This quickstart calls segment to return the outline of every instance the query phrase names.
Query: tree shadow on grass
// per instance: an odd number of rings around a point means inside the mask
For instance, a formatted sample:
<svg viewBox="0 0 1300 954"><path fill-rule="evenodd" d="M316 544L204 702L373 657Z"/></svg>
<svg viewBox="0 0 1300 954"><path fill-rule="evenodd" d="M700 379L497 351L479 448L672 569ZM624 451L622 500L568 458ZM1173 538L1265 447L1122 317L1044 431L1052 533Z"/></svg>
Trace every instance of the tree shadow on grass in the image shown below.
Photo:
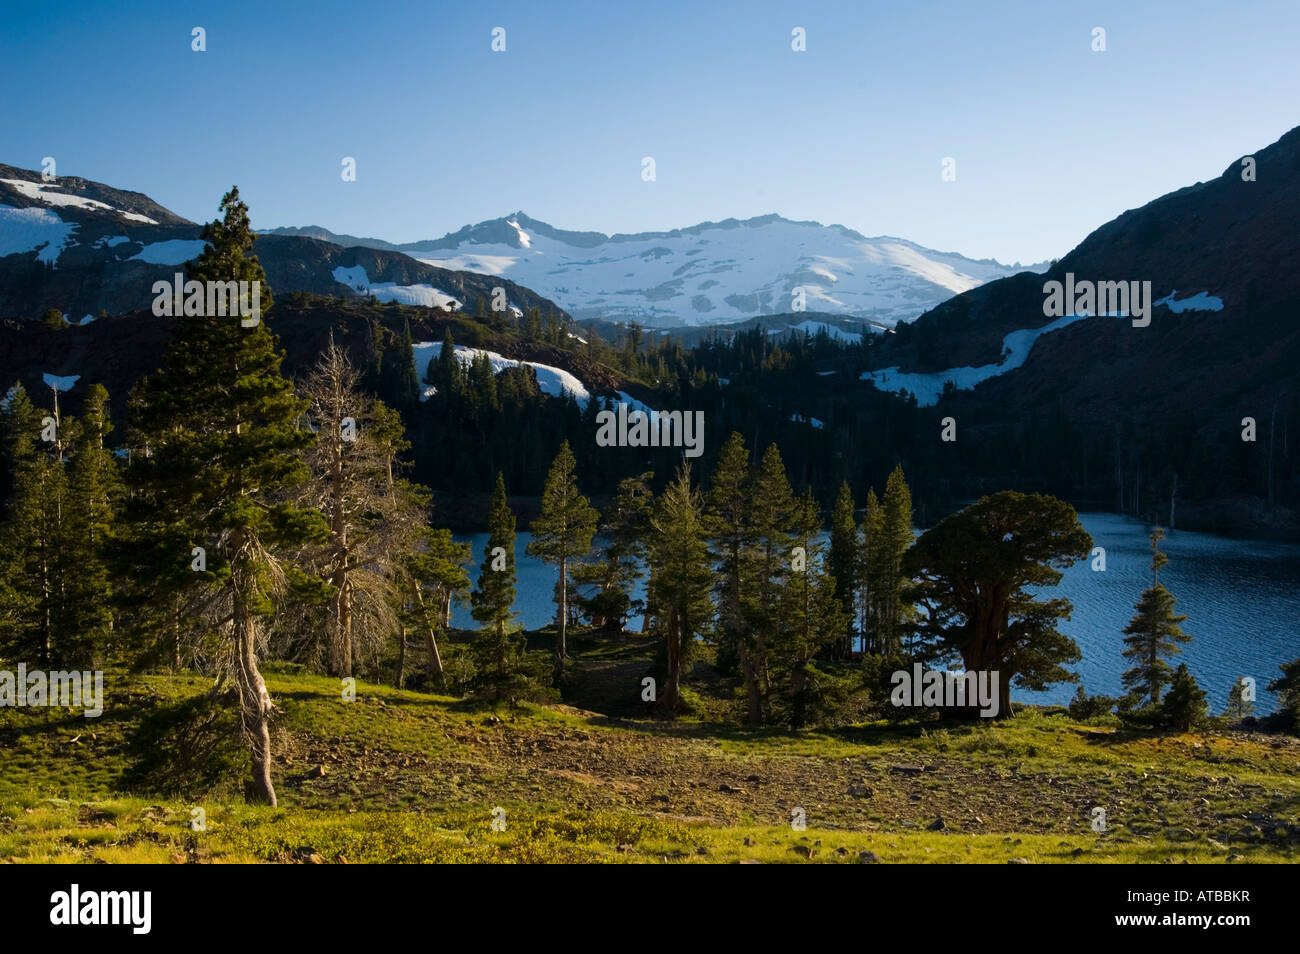
<svg viewBox="0 0 1300 954"><path fill-rule="evenodd" d="M247 755L241 739L237 706L232 692L216 697L206 693L170 705L154 707L147 711L126 742L130 764L121 778L126 789L189 798L232 791L233 780L241 779L246 769Z"/></svg>

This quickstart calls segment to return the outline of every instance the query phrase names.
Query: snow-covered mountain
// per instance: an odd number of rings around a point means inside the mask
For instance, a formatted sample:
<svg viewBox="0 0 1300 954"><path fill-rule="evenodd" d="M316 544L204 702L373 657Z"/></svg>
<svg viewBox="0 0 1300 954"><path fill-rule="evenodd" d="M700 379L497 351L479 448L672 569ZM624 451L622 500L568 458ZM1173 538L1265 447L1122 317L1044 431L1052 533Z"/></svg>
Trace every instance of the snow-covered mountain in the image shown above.
<svg viewBox="0 0 1300 954"><path fill-rule="evenodd" d="M805 310L866 318L887 325L914 318L953 295L1026 268L932 250L902 239L887 237L868 238L847 227L789 220L776 215L701 224L668 232L609 235L561 230L519 213L464 228L441 239L396 246L377 240L338 236L317 227L269 230L269 234L309 235L333 242L398 250L437 267L505 277L557 302L575 317L633 320L655 327L733 323L768 314Z"/></svg>

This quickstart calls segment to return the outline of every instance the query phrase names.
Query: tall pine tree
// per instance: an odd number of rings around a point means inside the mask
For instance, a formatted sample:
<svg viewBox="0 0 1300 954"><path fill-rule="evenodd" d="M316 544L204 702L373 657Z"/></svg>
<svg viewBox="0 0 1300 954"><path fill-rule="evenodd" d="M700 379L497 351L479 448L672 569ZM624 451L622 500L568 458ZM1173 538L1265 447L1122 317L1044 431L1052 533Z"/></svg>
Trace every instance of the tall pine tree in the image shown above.
<svg viewBox="0 0 1300 954"><path fill-rule="evenodd" d="M860 539L855 519L855 506L849 485L846 481L841 484L832 515L827 569L834 580L837 598L841 605L845 621L843 638L838 641L836 655L842 659L848 657L853 647L854 629L853 625L858 587Z"/></svg>
<svg viewBox="0 0 1300 954"><path fill-rule="evenodd" d="M701 494L691 486L690 466L684 463L657 501L651 523L650 559L653 579L651 608L656 628L664 635L667 649L667 680L659 704L669 714L679 709L682 673L692 654L695 639L706 632L714 609L710 597L713 579L709 566Z"/></svg>
<svg viewBox="0 0 1300 954"><path fill-rule="evenodd" d="M568 569L570 562L589 554L597 525L598 514L578 489L575 459L568 442L563 441L547 476L541 502L541 512L531 526L532 539L527 548L527 554L555 565L558 571L557 594L557 628L553 683L558 687L563 677L567 648L567 596L569 588Z"/></svg>
<svg viewBox="0 0 1300 954"><path fill-rule="evenodd" d="M300 454L315 438L296 424L307 407L280 372L282 355L264 317L273 303L263 270L252 252L255 236L250 227L247 207L235 187L221 199L222 218L206 225L201 236L208 244L188 268L190 280L261 282L262 315L248 327L239 316L185 316L173 318L173 331L160 371L137 384L132 437L138 449L128 473L138 499L163 518L160 526L184 526L194 543L204 547L222 608L219 632L224 638L224 661L238 692L242 727L250 749L251 778L245 789L249 801L277 804L271 773L269 718L274 707L257 663L264 618L272 613L285 576L280 559L305 543L323 540L328 529L320 514L284 501L284 495L309 476ZM189 550L175 553L176 561L190 561Z"/></svg>
<svg viewBox="0 0 1300 954"><path fill-rule="evenodd" d="M1192 637L1184 633L1178 625L1188 617L1174 613L1175 597L1159 582L1158 573L1169 560L1158 548L1165 533L1158 527L1151 533L1153 585L1145 590L1136 605L1137 613L1123 631L1126 635L1124 643L1127 648L1122 652L1123 658L1135 660L1136 664L1123 674L1123 685L1130 691L1126 701L1134 705L1144 702L1152 707L1160 704L1162 689L1170 683L1172 670L1165 658L1181 653L1179 644L1191 641Z"/></svg>

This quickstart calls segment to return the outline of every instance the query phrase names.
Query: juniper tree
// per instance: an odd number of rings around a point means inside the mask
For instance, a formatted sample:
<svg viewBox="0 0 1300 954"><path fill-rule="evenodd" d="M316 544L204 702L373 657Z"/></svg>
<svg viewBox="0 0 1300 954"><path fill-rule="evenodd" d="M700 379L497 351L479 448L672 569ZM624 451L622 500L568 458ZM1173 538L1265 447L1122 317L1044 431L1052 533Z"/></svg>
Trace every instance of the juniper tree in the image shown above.
<svg viewBox="0 0 1300 954"><path fill-rule="evenodd" d="M558 687L563 677L566 654L567 617L568 569L570 562L589 553L597 524L597 512L577 488L576 463L568 442L563 441L548 474L542 496L540 513L531 526L532 539L527 548L527 554L555 565L558 571L557 594L557 630L553 682Z"/></svg>
<svg viewBox="0 0 1300 954"><path fill-rule="evenodd" d="M238 694L242 727L249 745L252 777L245 789L249 801L277 804L271 774L269 719L274 707L257 663L264 619L271 614L286 577L280 559L308 542L323 540L329 530L319 513L283 499L309 475L300 453L314 441L314 434L295 425L307 407L280 372L282 355L264 317L273 301L255 254L247 207L235 187L221 199L223 218L208 224L201 235L208 245L187 268L192 281L261 281L262 313L250 327L238 316L182 316L173 319L173 332L159 371L137 384L132 427L136 448L128 474L138 502L152 513L161 532L180 526L208 551L209 580L219 597L223 668L231 674ZM174 554L178 562L190 561L189 550Z"/></svg>
<svg viewBox="0 0 1300 954"><path fill-rule="evenodd" d="M1078 681L1063 665L1082 658L1077 645L1056 629L1056 620L1069 618L1073 605L1064 598L1040 600L1026 590L1055 586L1063 576L1059 569L1087 556L1093 544L1071 505L1049 496L1003 491L986 497L939 522L919 538L903 559L903 574L916 580L910 594L924 609L918 629L942 653L959 653L967 672L992 671L999 673L999 718L1011 716L1010 689L1012 684L1037 691L1054 683Z"/></svg>
<svg viewBox="0 0 1300 954"><path fill-rule="evenodd" d="M1128 701L1132 704L1139 704L1145 696L1147 705L1154 706L1159 704L1163 688L1170 683L1172 669L1165 659L1181 652L1179 644L1191 641L1192 637L1184 633L1179 626L1187 617L1174 612L1175 598L1158 580L1159 571L1169 560L1158 548L1165 533L1158 527L1151 533L1153 585L1144 591L1136 605L1137 614L1124 629L1126 649L1122 653L1123 658L1135 660L1136 664L1123 674L1123 685L1129 690Z"/></svg>
<svg viewBox="0 0 1300 954"><path fill-rule="evenodd" d="M714 577L709 568L702 495L692 487L689 463L683 463L656 503L652 517L649 547L653 579L651 611L657 628L664 635L667 649L667 679L659 704L670 714L679 708L682 673L692 655L695 639L707 631L714 610L710 596Z"/></svg>

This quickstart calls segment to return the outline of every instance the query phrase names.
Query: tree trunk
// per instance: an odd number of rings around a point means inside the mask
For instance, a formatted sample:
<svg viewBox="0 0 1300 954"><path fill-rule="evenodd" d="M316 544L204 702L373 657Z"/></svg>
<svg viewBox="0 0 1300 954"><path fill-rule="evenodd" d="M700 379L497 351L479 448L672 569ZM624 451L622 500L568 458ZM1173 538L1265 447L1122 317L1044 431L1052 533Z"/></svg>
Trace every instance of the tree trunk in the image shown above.
<svg viewBox="0 0 1300 954"><path fill-rule="evenodd" d="M675 713L678 707L680 684L681 654L681 621L676 607L670 607L668 611L667 628L667 650L668 662L667 679L661 704L664 710L670 713Z"/></svg>
<svg viewBox="0 0 1300 954"><path fill-rule="evenodd" d="M756 668L752 661L748 647L742 642L740 648L741 664L744 675L747 698L748 718L751 727L759 727L762 723L762 700Z"/></svg>
<svg viewBox="0 0 1300 954"><path fill-rule="evenodd" d="M399 626L399 650L394 687L399 690L403 688L405 659L406 653L406 630L404 626Z"/></svg>
<svg viewBox="0 0 1300 954"><path fill-rule="evenodd" d="M242 591L240 577L248 578L249 574L242 568L236 569L233 622L236 645L236 682L239 693L242 725L250 746L251 779L246 786L246 797L249 802L277 805L271 774L271 756L268 717L272 707L270 698L257 664L256 621L249 611L246 593Z"/></svg>
<svg viewBox="0 0 1300 954"><path fill-rule="evenodd" d="M436 637L436 632L428 617L419 582L412 580L412 587L421 613L421 617L425 624L426 638L431 660L441 690L446 691L446 685L445 674Z"/></svg>
<svg viewBox="0 0 1300 954"><path fill-rule="evenodd" d="M565 657L567 653L566 639L567 631L567 561L564 557L559 560L559 606L553 680L555 687L559 686L563 678Z"/></svg>
<svg viewBox="0 0 1300 954"><path fill-rule="evenodd" d="M178 673L181 667L181 655L180 651L181 635L181 599L178 593L174 598L174 611L172 615L171 664L171 672Z"/></svg>

